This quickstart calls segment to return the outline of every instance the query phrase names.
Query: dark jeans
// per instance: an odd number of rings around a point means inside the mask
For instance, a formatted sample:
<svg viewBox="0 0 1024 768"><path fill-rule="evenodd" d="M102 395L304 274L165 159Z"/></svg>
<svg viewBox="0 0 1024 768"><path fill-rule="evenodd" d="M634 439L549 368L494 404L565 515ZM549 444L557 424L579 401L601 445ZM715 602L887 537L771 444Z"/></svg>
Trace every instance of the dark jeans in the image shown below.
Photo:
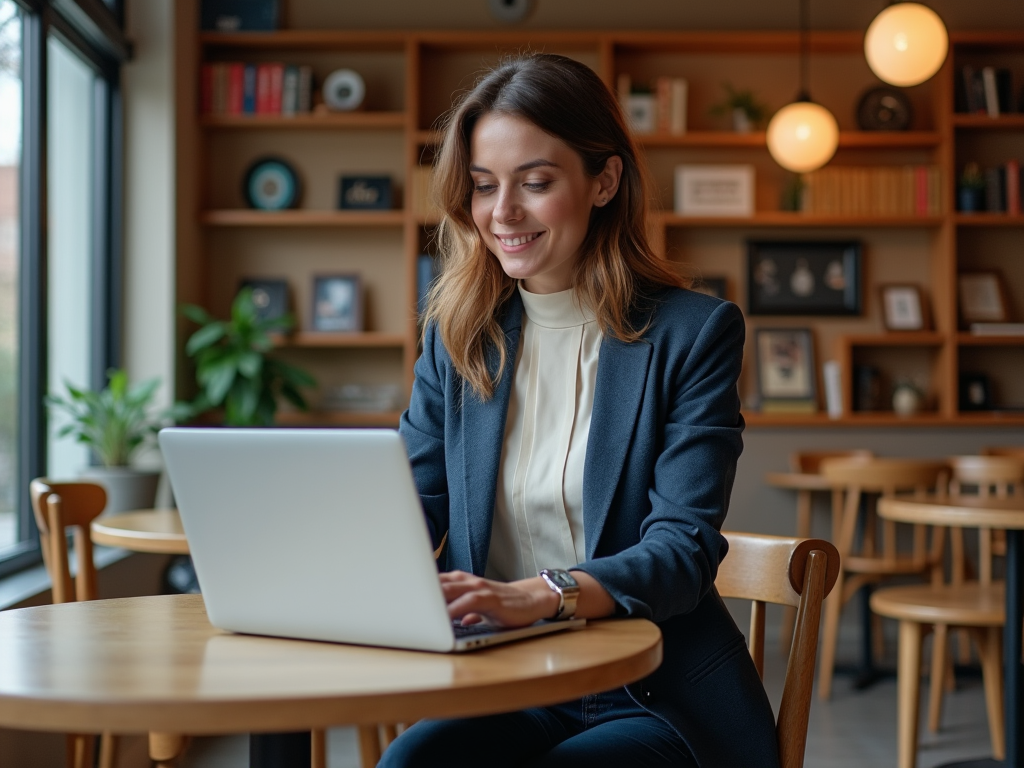
<svg viewBox="0 0 1024 768"><path fill-rule="evenodd" d="M669 725L646 711L633 701L623 687L554 706L475 718L420 721L403 733L385 752L379 768L478 768L483 765L492 768L687 768L697 766L684 742Z"/></svg>

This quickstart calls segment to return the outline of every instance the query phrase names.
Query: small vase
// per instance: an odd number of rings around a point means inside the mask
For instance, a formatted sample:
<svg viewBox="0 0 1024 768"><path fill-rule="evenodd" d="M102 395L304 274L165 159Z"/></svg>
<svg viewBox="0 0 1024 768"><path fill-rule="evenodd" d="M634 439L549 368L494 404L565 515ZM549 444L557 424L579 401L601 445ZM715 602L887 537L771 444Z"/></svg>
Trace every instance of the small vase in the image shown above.
<svg viewBox="0 0 1024 768"><path fill-rule="evenodd" d="M958 190L958 201L960 213L971 213L979 211L983 208L982 199L983 191L979 189L966 187L960 187Z"/></svg>
<svg viewBox="0 0 1024 768"><path fill-rule="evenodd" d="M908 385L898 385L894 390L892 403L894 412L901 417L907 417L912 416L920 411L923 405L923 398L921 394L915 387Z"/></svg>
<svg viewBox="0 0 1024 768"><path fill-rule="evenodd" d="M733 130L738 133L750 133L753 128L752 123L745 110L741 108L734 108L732 111L732 118Z"/></svg>
<svg viewBox="0 0 1024 768"><path fill-rule="evenodd" d="M81 478L93 481L103 486L107 493L107 505L104 510L103 515L143 509L150 509L154 507L160 475L160 471L138 470L127 467L95 467L86 467L81 473Z"/></svg>

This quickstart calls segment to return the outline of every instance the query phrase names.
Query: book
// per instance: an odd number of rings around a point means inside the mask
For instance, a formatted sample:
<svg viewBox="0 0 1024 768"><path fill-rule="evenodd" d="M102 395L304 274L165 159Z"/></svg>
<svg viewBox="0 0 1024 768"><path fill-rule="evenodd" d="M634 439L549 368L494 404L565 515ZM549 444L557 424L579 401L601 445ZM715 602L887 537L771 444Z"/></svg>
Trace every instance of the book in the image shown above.
<svg viewBox="0 0 1024 768"><path fill-rule="evenodd" d="M246 64L244 68L243 77L243 105L242 110L244 114L254 114L256 111L256 66L252 64Z"/></svg>
<svg viewBox="0 0 1024 768"><path fill-rule="evenodd" d="M1017 112L1017 105L1014 92L1012 72L1006 68L999 68L995 70L995 83L997 95L997 102L1001 114L1008 114Z"/></svg>
<svg viewBox="0 0 1024 768"><path fill-rule="evenodd" d="M298 111L299 72L296 66L289 65L284 68L282 83L281 112L283 116L294 116Z"/></svg>
<svg viewBox="0 0 1024 768"><path fill-rule="evenodd" d="M282 110L283 83L284 71L284 65L278 63L269 65L270 80L269 87L269 100L268 111L272 114L281 114Z"/></svg>
<svg viewBox="0 0 1024 768"><path fill-rule="evenodd" d="M200 77L200 112L204 114L209 114L213 112L214 96L214 65L210 64L203 64L201 68Z"/></svg>
<svg viewBox="0 0 1024 768"><path fill-rule="evenodd" d="M970 326L970 331L972 335L981 336L1024 336L1024 323L972 323Z"/></svg>
<svg viewBox="0 0 1024 768"><path fill-rule="evenodd" d="M830 418L837 419L843 417L843 409L840 362L836 361L828 361L823 364L823 374L824 390L827 412Z"/></svg>
<svg viewBox="0 0 1024 768"><path fill-rule="evenodd" d="M1011 160L1006 163L1004 171L1005 187L1005 210L1008 215L1018 215L1021 213L1020 200L1020 163L1016 160Z"/></svg>
<svg viewBox="0 0 1024 768"><path fill-rule="evenodd" d="M244 82L244 65L240 63L231 63L227 65L228 71L227 110L228 114L237 115L242 114L243 110Z"/></svg>
<svg viewBox="0 0 1024 768"><path fill-rule="evenodd" d="M985 169L984 173L985 185L985 210L989 212L1005 212L1004 187L1005 183L1004 176L1004 168L994 167Z"/></svg>
<svg viewBox="0 0 1024 768"><path fill-rule="evenodd" d="M688 81L682 78L672 78L671 85L669 127L669 133L677 135L687 133L687 115Z"/></svg>
<svg viewBox="0 0 1024 768"><path fill-rule="evenodd" d="M212 111L215 114L223 114L227 112L228 72L227 64L216 64L213 66Z"/></svg>
<svg viewBox="0 0 1024 768"><path fill-rule="evenodd" d="M297 111L304 113L312 112L312 67L307 65L298 67L298 93L297 100L298 102Z"/></svg>
<svg viewBox="0 0 1024 768"><path fill-rule="evenodd" d="M969 65L965 65L961 70L964 108L967 113L986 113L985 95L982 74Z"/></svg>
<svg viewBox="0 0 1024 768"><path fill-rule="evenodd" d="M982 69L982 78L984 90L984 96L985 110L989 117L998 118L1000 113L998 99L998 94L996 85L995 70L992 66L987 66Z"/></svg>
<svg viewBox="0 0 1024 768"><path fill-rule="evenodd" d="M271 112L270 105L270 94L271 80L270 65L266 64L259 64L257 68L256 97L256 114L268 114Z"/></svg>

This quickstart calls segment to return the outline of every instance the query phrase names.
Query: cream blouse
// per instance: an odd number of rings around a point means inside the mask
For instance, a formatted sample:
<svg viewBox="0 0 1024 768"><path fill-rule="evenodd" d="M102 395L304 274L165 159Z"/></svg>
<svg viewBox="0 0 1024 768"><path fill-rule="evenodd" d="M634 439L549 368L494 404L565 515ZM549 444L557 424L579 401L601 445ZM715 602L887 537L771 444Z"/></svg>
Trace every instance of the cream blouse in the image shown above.
<svg viewBox="0 0 1024 768"><path fill-rule="evenodd" d="M585 457L588 441L602 334L590 309L577 307L571 290L550 294L531 294L520 287L524 314L503 443L486 574L486 578L509 581L536 576L541 568L569 568L586 559L582 493Z"/></svg>

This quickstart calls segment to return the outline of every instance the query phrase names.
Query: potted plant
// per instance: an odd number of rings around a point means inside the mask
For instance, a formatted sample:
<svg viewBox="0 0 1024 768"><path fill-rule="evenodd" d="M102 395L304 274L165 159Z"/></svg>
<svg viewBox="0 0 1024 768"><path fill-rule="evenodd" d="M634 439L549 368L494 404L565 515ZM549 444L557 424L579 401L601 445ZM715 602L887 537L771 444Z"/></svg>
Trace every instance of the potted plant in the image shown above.
<svg viewBox="0 0 1024 768"><path fill-rule="evenodd" d="M976 162L968 162L965 166L961 176L958 188L958 199L960 212L970 213L982 210L984 203L985 180L979 166Z"/></svg>
<svg viewBox="0 0 1024 768"><path fill-rule="evenodd" d="M77 441L89 446L101 465L84 468L82 475L105 486L108 497L105 513L151 508L154 504L160 472L156 470L143 470L130 467L132 459L152 438L166 420L165 415L155 416L150 413L154 396L160 385L160 378L153 378L131 386L124 369L108 370L108 385L99 392L78 388L65 381L66 394L48 396L46 400L52 411L65 413L71 420L58 431L58 437L74 436Z"/></svg>
<svg viewBox="0 0 1024 768"><path fill-rule="evenodd" d="M272 426L280 396L302 410L309 408L299 388L316 386L316 380L305 371L267 355L274 345L272 333L288 331L295 322L289 314L263 319L252 299L252 288L244 288L234 299L229 320L215 319L202 308L194 305L186 305L181 308L182 314L201 326L188 339L185 350L187 355L195 360L199 393L191 403L177 403L175 413L178 419L194 417L214 409L223 409L223 423L228 426Z"/></svg>
<svg viewBox="0 0 1024 768"><path fill-rule="evenodd" d="M764 103L757 101L751 89L736 90L731 83L725 81L722 85L726 93L725 99L711 108L711 114L717 116L727 116L731 118L733 130L740 133L748 133L762 124L767 115L767 108Z"/></svg>

